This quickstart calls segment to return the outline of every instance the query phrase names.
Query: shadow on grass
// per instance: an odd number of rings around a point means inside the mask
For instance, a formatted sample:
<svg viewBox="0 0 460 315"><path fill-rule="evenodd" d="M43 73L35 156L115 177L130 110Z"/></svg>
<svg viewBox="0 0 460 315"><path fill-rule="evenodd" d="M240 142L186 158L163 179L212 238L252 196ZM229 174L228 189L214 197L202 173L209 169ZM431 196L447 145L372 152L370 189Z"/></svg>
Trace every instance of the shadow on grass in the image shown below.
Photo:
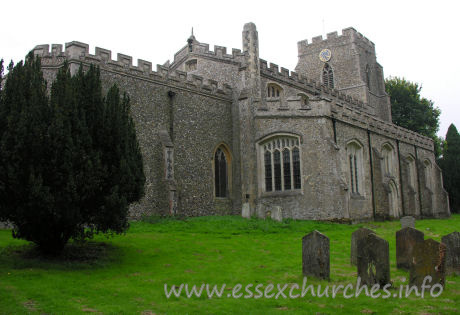
<svg viewBox="0 0 460 315"><path fill-rule="evenodd" d="M37 246L33 243L22 245L10 245L0 249L0 266L7 268L21 269L30 268L37 268L49 270L69 270L102 268L114 264L119 263L123 254L121 248L105 242L87 241L85 242L69 242L60 254L55 256L51 256L45 255L39 251Z"/></svg>

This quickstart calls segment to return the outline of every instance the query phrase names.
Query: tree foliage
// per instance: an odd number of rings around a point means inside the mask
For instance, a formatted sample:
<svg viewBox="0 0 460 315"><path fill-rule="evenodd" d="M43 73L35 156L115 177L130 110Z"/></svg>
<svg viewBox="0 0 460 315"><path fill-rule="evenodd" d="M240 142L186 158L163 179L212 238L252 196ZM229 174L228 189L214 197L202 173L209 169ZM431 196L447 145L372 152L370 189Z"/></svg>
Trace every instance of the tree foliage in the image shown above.
<svg viewBox="0 0 460 315"><path fill-rule="evenodd" d="M59 252L70 238L79 239L90 237L95 233L122 233L128 227L127 214L129 204L142 198L145 179L142 164L142 159L132 119L129 114L129 97L125 94L121 99L117 87L113 85L104 99L102 92L99 69L92 65L85 73L81 67L76 76L71 76L67 63L60 69L48 95L47 87L40 68L40 59L29 54L24 62L11 67L0 100L0 210L0 220L9 220L13 225L13 236L35 242L43 252L54 253Z"/></svg>
<svg viewBox="0 0 460 315"><path fill-rule="evenodd" d="M445 188L449 194L449 201L452 212L460 213L460 136L454 124L451 124L448 129L446 136L444 145L443 156L439 163L443 171L443 179Z"/></svg>
<svg viewBox="0 0 460 315"><path fill-rule="evenodd" d="M436 134L439 129L439 120L440 112L439 108L435 107L432 101L421 96L420 94L422 87L415 83L407 81L403 78L391 77L385 80L385 88L390 97L393 123L431 138L435 141L435 152L436 156L440 155L441 142Z"/></svg>

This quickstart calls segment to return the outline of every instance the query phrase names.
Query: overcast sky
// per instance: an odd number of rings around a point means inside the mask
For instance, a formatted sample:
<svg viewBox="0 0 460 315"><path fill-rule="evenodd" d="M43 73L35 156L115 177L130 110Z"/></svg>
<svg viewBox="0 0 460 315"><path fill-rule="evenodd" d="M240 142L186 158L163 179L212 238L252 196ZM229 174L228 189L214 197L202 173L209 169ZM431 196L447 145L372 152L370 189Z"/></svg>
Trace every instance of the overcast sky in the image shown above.
<svg viewBox="0 0 460 315"><path fill-rule="evenodd" d="M38 1L6 0L1 3L0 58L17 61L23 59L27 52L38 44L61 44L75 40L90 44L90 54L96 46L112 50L112 58L116 58L116 52L132 56L136 65L138 57L158 65L173 57L174 53L185 45L193 26L197 41L227 47L229 53L232 48L241 48L241 34L244 23L255 22L259 33L261 58L294 71L297 61L297 41L336 31L352 26L376 44L377 61L383 66L385 76L399 76L422 85L422 96L432 100L442 111L439 135L444 137L448 127L452 122L460 129L460 62L459 13L460 1L410 1L404 0L368 1L288 1L198 1L96 1L52 1L46 0Z"/></svg>

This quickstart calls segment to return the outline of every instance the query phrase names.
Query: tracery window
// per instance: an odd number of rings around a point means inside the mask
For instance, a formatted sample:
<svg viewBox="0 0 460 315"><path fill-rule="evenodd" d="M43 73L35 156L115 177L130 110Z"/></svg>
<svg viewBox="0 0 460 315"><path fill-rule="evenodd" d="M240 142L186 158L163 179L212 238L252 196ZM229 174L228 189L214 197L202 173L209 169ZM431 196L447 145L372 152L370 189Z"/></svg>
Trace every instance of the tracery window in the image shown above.
<svg viewBox="0 0 460 315"><path fill-rule="evenodd" d="M323 84L327 86L332 89L334 88L334 77L332 67L327 63L325 63L323 69L322 78Z"/></svg>
<svg viewBox="0 0 460 315"><path fill-rule="evenodd" d="M228 160L225 152L223 147L219 147L215 152L214 159L214 166L215 188L215 197L228 197Z"/></svg>
<svg viewBox="0 0 460 315"><path fill-rule="evenodd" d="M348 144L346 149L347 151L348 164L350 185L352 194L359 194L362 190L362 147L357 141L353 141Z"/></svg>
<svg viewBox="0 0 460 315"><path fill-rule="evenodd" d="M271 83L267 85L267 98L278 98L281 96L282 92L282 88L279 86L273 83Z"/></svg>
<svg viewBox="0 0 460 315"><path fill-rule="evenodd" d="M268 192L277 191L288 191L301 189L301 176L300 153L300 146L298 137L282 136L277 136L263 142L260 146L263 159L263 175L264 191Z"/></svg>

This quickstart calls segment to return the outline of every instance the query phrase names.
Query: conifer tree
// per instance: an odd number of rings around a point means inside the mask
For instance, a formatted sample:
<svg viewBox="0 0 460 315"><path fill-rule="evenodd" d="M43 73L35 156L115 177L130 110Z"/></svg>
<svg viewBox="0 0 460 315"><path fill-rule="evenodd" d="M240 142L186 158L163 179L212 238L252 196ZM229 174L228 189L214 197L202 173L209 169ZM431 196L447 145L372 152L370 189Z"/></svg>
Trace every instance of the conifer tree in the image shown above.
<svg viewBox="0 0 460 315"><path fill-rule="evenodd" d="M127 96L120 98L118 88L112 86L106 98L102 98L102 92L99 69L92 65L85 73L82 68L72 78L67 63L60 69L52 86L49 99L46 93L46 85L41 72L39 58L29 54L24 64L20 63L11 69L6 82L0 109L0 121L7 121L8 125L0 134L0 220L9 220L13 225L13 236L34 242L45 253L58 253L70 239L83 239L99 232L109 232L122 233L128 227L127 216L129 204L142 198L145 178L143 172L142 159L132 120L129 113L129 100Z"/></svg>
<svg viewBox="0 0 460 315"><path fill-rule="evenodd" d="M460 213L460 136L454 124L451 124L448 129L446 136L443 154L440 164L443 171L443 176L444 186L449 194L449 200L451 211L452 212Z"/></svg>

